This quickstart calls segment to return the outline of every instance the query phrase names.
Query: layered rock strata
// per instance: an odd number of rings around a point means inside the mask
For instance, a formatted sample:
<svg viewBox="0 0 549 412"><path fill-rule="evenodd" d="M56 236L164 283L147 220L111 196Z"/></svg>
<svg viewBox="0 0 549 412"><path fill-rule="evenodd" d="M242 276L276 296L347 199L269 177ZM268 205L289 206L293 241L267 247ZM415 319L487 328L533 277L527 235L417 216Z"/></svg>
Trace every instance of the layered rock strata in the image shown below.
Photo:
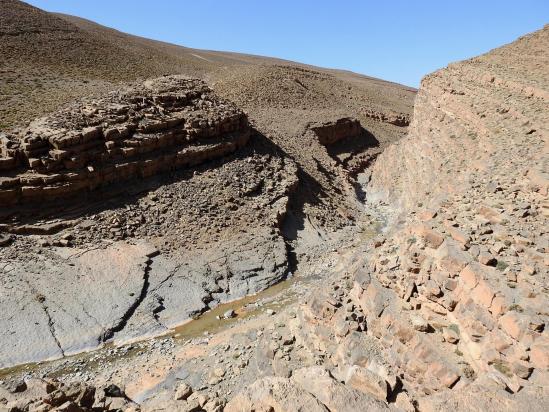
<svg viewBox="0 0 549 412"><path fill-rule="evenodd" d="M480 57L452 65L426 77L419 92L408 137L386 149L376 161L367 193L372 208L378 208L389 222L384 233L358 249L326 285L312 293L299 310L294 331L297 342L311 350L319 365L324 365L337 381L404 410L545 410L549 402L548 292L549 288L548 188L547 159L549 78L545 69L549 63L549 26ZM232 402L278 408L282 387L271 392L275 395L260 395L262 388L275 383L265 378L256 384L257 393L241 392ZM307 384L312 388L323 379L313 377Z"/></svg>
<svg viewBox="0 0 549 412"><path fill-rule="evenodd" d="M245 114L233 104L220 99L201 81L178 76L168 76L147 81L134 87L117 91L98 99L84 99L48 116L34 121L26 128L13 133L0 136L0 206L40 202L89 191L105 185L148 177L166 171L190 166L231 153L246 144L251 132Z"/></svg>
<svg viewBox="0 0 549 412"><path fill-rule="evenodd" d="M359 136L362 132L362 128L360 122L353 118L341 118L334 121L317 124L311 124L308 128L314 132L318 138L320 144L327 146L335 143L343 139Z"/></svg>
<svg viewBox="0 0 549 412"><path fill-rule="evenodd" d="M385 123L386 123L401 127L407 127L410 123L410 116L404 113L388 112L388 113L371 109L366 109L362 112L366 117Z"/></svg>
<svg viewBox="0 0 549 412"><path fill-rule="evenodd" d="M549 26L485 55L449 67L426 77L419 92L409 137L384 152L373 171L371 190L382 192L385 199L398 205L406 216L406 225L387 240L389 244L373 256L372 269L384 286L393 290L427 321L438 325L444 339L458 349L477 374L491 374L513 393L528 385L531 376L535 382L547 376L548 360L547 312L549 276L548 199L549 176L547 172L549 78L545 69L548 62Z"/></svg>
<svg viewBox="0 0 549 412"><path fill-rule="evenodd" d="M407 137L388 148L374 167L369 188L371 197L379 195L384 199L408 208L427 198L439 202L447 193L464 192L475 183L499 185L506 184L514 188L530 186L532 192L547 196L547 103L549 96L547 89L547 66L549 58L545 50L549 40L549 29L547 25L543 30L524 37L513 43L481 56L459 63L455 63L424 78L416 98L414 113ZM493 188L487 187L489 192L494 192Z"/></svg>

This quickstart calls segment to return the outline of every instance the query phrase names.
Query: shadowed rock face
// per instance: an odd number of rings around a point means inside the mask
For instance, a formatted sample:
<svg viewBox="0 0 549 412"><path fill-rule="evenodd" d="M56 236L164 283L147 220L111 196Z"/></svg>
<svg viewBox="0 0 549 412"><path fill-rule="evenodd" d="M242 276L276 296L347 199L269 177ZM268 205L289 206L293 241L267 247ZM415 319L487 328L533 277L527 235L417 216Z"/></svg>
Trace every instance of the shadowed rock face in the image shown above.
<svg viewBox="0 0 549 412"><path fill-rule="evenodd" d="M13 134L0 136L0 166L2 173L0 180L0 206L51 200L85 191L90 191L107 184L152 176L161 172L194 165L231 153L247 143L250 131L246 116L234 105L218 98L202 81L176 76L170 76L147 81L134 87L113 92L104 98L82 100L46 117L36 120L28 127Z"/></svg>
<svg viewBox="0 0 549 412"><path fill-rule="evenodd" d="M321 144L327 146L335 143L343 139L355 137L361 134L362 130L361 124L358 120L350 118L341 118L334 122L328 122L321 124L316 124L310 125L310 129L316 134Z"/></svg>

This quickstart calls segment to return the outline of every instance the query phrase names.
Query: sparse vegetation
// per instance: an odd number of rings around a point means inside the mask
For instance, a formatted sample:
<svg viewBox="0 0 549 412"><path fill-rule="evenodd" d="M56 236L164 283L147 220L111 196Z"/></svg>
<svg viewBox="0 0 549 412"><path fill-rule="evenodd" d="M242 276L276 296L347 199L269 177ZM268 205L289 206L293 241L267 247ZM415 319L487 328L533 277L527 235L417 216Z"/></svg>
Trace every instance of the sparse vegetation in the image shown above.
<svg viewBox="0 0 549 412"><path fill-rule="evenodd" d="M467 364L463 367L462 371L465 377L471 380L475 380L477 376L477 375L474 369L468 364Z"/></svg>
<svg viewBox="0 0 549 412"><path fill-rule="evenodd" d="M518 304L512 304L509 308L510 311L515 311L521 313L523 312L523 308Z"/></svg>
<svg viewBox="0 0 549 412"><path fill-rule="evenodd" d="M512 377L512 373L508 365L505 361L499 359L493 362L493 364L494 368L498 371L506 376L511 377Z"/></svg>
<svg viewBox="0 0 549 412"><path fill-rule="evenodd" d="M501 260L498 260L496 266L497 269L501 271L504 271L509 265L505 262Z"/></svg>

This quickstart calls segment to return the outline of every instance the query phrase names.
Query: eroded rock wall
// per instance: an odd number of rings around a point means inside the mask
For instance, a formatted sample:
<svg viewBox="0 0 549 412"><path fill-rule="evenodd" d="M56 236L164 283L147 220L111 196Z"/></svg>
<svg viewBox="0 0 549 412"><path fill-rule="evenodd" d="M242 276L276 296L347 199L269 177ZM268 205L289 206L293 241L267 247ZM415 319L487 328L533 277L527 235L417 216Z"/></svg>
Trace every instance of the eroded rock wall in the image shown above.
<svg viewBox="0 0 549 412"><path fill-rule="evenodd" d="M362 132L362 128L360 122L353 118L341 118L334 121L309 125L309 127L315 134L317 136L320 143L325 146L333 144L343 139L359 136Z"/></svg>
<svg viewBox="0 0 549 412"><path fill-rule="evenodd" d="M233 104L220 99L201 81L178 76L167 76L150 80L134 87L114 92L103 98L82 100L46 117L35 120L26 128L10 135L0 135L0 206L34 203L93 190L100 186L147 177L166 171L195 165L233 152L247 143L250 131L246 115Z"/></svg>
<svg viewBox="0 0 549 412"><path fill-rule="evenodd" d="M521 38L516 42L467 61L453 64L424 78L416 98L414 113L407 138L389 147L379 159L373 169L369 193L407 208L427 199L440 202L447 194L466 190L471 184L471 179L491 180L496 184L504 179L520 181L525 174L524 184L532 184L540 189L542 194L547 192L547 175L543 179L543 154L547 155L547 101L549 97L547 89L547 76L549 28Z"/></svg>
<svg viewBox="0 0 549 412"><path fill-rule="evenodd" d="M401 326L402 318L393 318L386 309L368 327L393 349L404 344L401 354L416 353L417 359L405 358L397 363L407 377L409 386L429 394L444 387L458 388L485 379L514 394L528 387L540 390L548 372L547 344L549 266L547 223L549 214L547 161L549 78L546 69L549 59L549 31L547 27L482 56L450 66L426 77L417 96L413 120L408 137L387 149L377 160L368 189L372 199L383 199L399 217L370 255L367 287L355 287L359 305L370 316L372 303L391 293L400 298L409 319L408 331ZM446 349L428 349L429 334L438 335ZM463 359L456 363L455 354Z"/></svg>

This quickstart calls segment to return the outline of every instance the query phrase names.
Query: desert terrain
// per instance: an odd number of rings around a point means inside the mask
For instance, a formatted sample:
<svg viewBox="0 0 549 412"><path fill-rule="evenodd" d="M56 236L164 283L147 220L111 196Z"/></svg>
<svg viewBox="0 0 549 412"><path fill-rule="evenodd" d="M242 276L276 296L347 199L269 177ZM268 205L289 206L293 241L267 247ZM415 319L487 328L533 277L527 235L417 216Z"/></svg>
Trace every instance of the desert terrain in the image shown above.
<svg viewBox="0 0 549 412"><path fill-rule="evenodd" d="M425 76L419 90L362 75L259 56L192 49L133 36L76 17L46 12L15 0L0 0L0 275L0 411L350 411L367 410L439 411L454 410L543 411L549 409L548 264L549 173L548 169L549 26L522 37L512 43Z"/></svg>

